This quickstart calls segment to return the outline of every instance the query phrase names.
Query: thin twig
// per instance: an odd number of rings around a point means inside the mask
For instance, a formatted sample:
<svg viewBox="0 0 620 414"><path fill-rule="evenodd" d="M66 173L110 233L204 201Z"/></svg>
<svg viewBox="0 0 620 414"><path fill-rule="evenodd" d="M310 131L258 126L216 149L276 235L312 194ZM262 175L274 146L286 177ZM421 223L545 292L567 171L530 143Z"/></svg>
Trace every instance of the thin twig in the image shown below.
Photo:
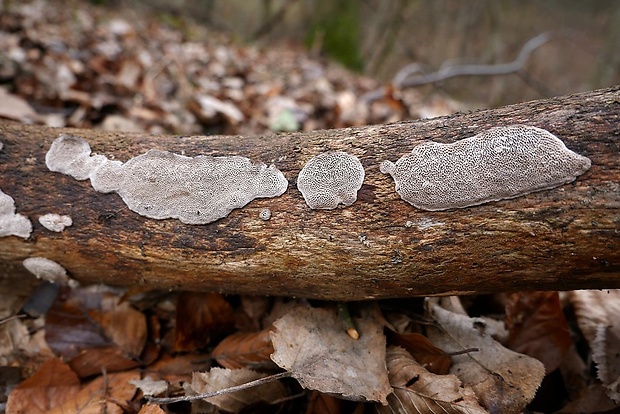
<svg viewBox="0 0 620 414"><path fill-rule="evenodd" d="M207 393L187 396L160 398L150 396L146 396L146 399L150 402L158 404L167 404L179 402L185 402L209 398L227 394L243 390L275 381L284 378L291 377L292 373L287 371L282 373L276 374L258 379L247 383Z"/></svg>

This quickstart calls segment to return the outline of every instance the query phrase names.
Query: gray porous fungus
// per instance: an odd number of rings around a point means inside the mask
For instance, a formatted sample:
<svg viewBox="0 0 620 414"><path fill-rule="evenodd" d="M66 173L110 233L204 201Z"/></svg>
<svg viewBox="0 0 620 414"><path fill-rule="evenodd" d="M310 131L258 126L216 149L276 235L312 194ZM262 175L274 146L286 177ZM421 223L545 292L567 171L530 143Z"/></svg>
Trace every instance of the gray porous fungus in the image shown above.
<svg viewBox="0 0 620 414"><path fill-rule="evenodd" d="M206 224L227 216L234 208L241 208L256 198L275 197L282 195L288 187L288 182L282 173L274 165L254 164L247 158L239 156L214 157L206 156L188 157L158 150L151 150L126 162L112 161L101 155L91 157L89 144L83 138L61 135L52 145L46 156L46 164L50 170L64 173L79 179L89 178L94 189L103 193L117 192L131 210L146 217L158 219L175 218L187 224Z"/></svg>
<svg viewBox="0 0 620 414"><path fill-rule="evenodd" d="M74 287L78 285L77 281L70 279L64 267L52 260L42 257L30 257L22 261L23 266L31 273L39 279L40 279L55 283L67 283L71 286Z"/></svg>
<svg viewBox="0 0 620 414"><path fill-rule="evenodd" d="M38 221L42 225L47 229L54 232L61 232L67 227L73 224L71 216L65 215L59 215L54 213L50 213L39 217Z"/></svg>
<svg viewBox="0 0 620 414"><path fill-rule="evenodd" d="M591 160L568 149L561 140L546 130L530 126L517 125L513 126L492 128L473 137L449 144L431 142L422 144L414 148L411 153L403 156L395 163L384 161L380 168L381 172L391 175L395 182L395 188L401 198L417 208L433 211L460 208L521 196L529 193L553 188L571 182L590 168Z"/></svg>
<svg viewBox="0 0 620 414"><path fill-rule="evenodd" d="M0 190L0 237L15 236L21 237L25 239L29 237L32 232L32 224L28 218L24 215L15 213L15 206L14 199Z"/></svg>
<svg viewBox="0 0 620 414"><path fill-rule="evenodd" d="M297 186L310 209L335 209L340 204L347 206L352 205L357 199L357 192L361 188L365 175L364 169L358 158L345 152L340 151L322 153L309 160L300 172L297 181Z"/></svg>

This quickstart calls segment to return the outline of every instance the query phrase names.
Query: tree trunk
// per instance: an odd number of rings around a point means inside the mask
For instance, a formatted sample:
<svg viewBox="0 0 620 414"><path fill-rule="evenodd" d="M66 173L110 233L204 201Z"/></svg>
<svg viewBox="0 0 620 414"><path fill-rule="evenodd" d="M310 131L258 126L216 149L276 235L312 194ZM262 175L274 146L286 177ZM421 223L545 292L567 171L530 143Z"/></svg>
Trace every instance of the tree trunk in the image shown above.
<svg viewBox="0 0 620 414"><path fill-rule="evenodd" d="M35 229L28 240L12 236L0 239L0 276L21 277L26 274L21 261L37 255L59 262L77 281L161 289L212 290L230 293L293 296L338 300L352 300L429 295L474 294L514 291L620 288L620 86L608 89L420 121L333 130L249 137L229 136L176 137L0 124L0 141L5 145L0 154L0 189L15 199L17 212L29 216ZM152 148L190 155L243 155L255 162L275 163L291 183L287 192L279 198L257 199L227 217L206 225L186 225L175 219L153 220L130 211L117 194L96 193L89 183L47 170L44 154L61 132L86 138L94 152L125 161ZM462 209L437 212L418 210L399 198L391 177L380 173L379 164L384 160L395 161L424 140L451 142L472 136L491 127L524 124L545 128L563 140L570 149L593 160L591 169L571 184L508 200ZM308 159L326 150L343 150L358 156L366 169L366 178L355 205L337 210L309 210L295 184L298 173ZM46 213L69 214L74 224L61 233L49 232L36 219ZM258 213L267 206L274 212L270 221L261 220Z"/></svg>

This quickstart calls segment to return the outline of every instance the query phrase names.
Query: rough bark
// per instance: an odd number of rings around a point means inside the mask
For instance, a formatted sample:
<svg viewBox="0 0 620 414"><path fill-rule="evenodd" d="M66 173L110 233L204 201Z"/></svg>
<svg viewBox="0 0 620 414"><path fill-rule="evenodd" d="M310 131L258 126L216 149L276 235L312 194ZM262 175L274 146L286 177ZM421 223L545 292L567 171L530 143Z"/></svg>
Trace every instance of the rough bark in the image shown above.
<svg viewBox="0 0 620 414"><path fill-rule="evenodd" d="M251 137L225 136L178 137L105 132L93 130L68 130L0 123L0 141L5 144L0 154L0 188L15 199L17 212L29 216L35 228L29 240L12 237L0 239L0 276L23 277L22 259L40 255L62 264L74 278L81 282L168 289L213 290L231 293L294 296L340 300L536 290L620 288L620 86L608 89L426 120L344 129ZM62 132L79 135L89 142L94 151L124 161L153 148L191 155L244 155L256 162L275 163L290 181L289 190L280 198L256 200L226 217L208 225L186 225L176 220L152 220L129 211L118 195L96 193L87 181L80 182L47 169L43 160L50 144ZM524 124L545 128L561 138L573 150L592 159L592 168L573 183L517 198L459 210L429 212L418 210L398 198L392 178L379 172L379 163L386 159L394 161L425 140L451 142L474 135L488 127ZM359 156L366 170L366 179L354 206L328 211L309 210L295 185L297 174L308 159L325 150L344 150ZM71 215L75 224L61 233L52 233L38 224L37 217L50 212ZM274 212L270 221L259 220L259 211L266 206Z"/></svg>

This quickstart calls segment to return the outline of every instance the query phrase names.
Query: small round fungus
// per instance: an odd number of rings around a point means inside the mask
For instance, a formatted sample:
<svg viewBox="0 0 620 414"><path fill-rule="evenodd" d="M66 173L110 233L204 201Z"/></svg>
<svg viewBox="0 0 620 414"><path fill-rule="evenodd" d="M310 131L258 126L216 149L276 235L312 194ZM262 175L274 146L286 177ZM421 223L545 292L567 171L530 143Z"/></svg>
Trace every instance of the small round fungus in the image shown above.
<svg viewBox="0 0 620 414"><path fill-rule="evenodd" d="M21 237L25 239L29 237L32 232L32 224L28 218L24 215L15 213L15 206L14 199L0 190L0 237L15 236Z"/></svg>
<svg viewBox="0 0 620 414"><path fill-rule="evenodd" d="M61 265L54 261L43 257L31 257L23 260L23 266L31 273L39 279L45 280L56 283L66 283L70 280L65 269Z"/></svg>
<svg viewBox="0 0 620 414"><path fill-rule="evenodd" d="M91 148L87 141L80 137L61 134L52 144L45 157L46 165L50 171L58 172L69 175L78 180L84 180L88 179L91 173L97 166L106 162L107 158L102 155L90 156L91 152Z"/></svg>
<svg viewBox="0 0 620 414"><path fill-rule="evenodd" d="M365 175L364 169L358 158L345 152L328 152L320 154L308 161L299 174L297 181L297 186L310 209L335 209L340 204L347 206L352 205L357 199L357 192L361 188Z"/></svg>
<svg viewBox="0 0 620 414"><path fill-rule="evenodd" d="M270 219L272 215L271 210L268 208L264 208L260 211L259 216L259 218L262 220L266 221L270 220Z"/></svg>
<svg viewBox="0 0 620 414"><path fill-rule="evenodd" d="M384 161L379 169L393 177L396 190L402 199L421 209L432 211L466 207L516 197L533 192L553 188L572 181L591 167L591 160L568 149L562 141L546 130L530 126L517 125L513 126L492 128L475 136L449 144L431 142L422 144L414 148L411 153L403 156L395 163Z"/></svg>
<svg viewBox="0 0 620 414"><path fill-rule="evenodd" d="M55 232L61 232L67 227L73 224L71 216L65 215L60 215L52 213L38 217L39 223L49 230Z"/></svg>

